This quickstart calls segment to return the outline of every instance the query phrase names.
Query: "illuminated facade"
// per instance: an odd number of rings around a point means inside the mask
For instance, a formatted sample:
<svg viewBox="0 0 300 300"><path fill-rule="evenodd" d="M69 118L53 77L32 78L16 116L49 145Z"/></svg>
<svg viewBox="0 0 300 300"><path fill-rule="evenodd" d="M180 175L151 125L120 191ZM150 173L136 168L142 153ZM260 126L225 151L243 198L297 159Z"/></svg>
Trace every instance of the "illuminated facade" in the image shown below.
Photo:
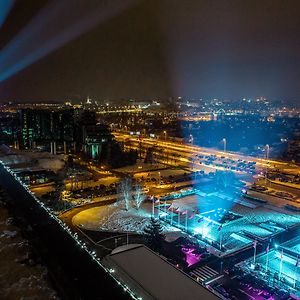
<svg viewBox="0 0 300 300"><path fill-rule="evenodd" d="M41 110L25 109L21 111L21 144L22 148L29 149L36 148L37 145L48 144L54 142L57 144L55 145L66 143L72 143L74 139L74 121L73 114L72 110L53 111L51 110Z"/></svg>
<svg viewBox="0 0 300 300"><path fill-rule="evenodd" d="M90 126L85 126L83 129L83 149L85 154L90 158L94 160L98 160L102 157L107 158L102 156L104 155L102 154L107 155L109 151L108 150L110 146L109 146L112 139L112 136L109 131L107 127L103 125L88 125Z"/></svg>

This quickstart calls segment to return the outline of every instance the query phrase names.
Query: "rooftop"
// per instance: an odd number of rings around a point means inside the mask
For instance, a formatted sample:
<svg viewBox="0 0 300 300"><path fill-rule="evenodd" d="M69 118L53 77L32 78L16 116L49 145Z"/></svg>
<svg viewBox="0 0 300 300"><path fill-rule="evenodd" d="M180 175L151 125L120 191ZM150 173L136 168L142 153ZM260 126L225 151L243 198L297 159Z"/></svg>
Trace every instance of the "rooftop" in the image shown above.
<svg viewBox="0 0 300 300"><path fill-rule="evenodd" d="M169 299L176 300L188 299L190 300L203 299L208 300L219 299L218 297L162 258L148 248L142 245L137 245L134 247L130 247L122 251L118 251L111 254L106 257L103 262L110 268L114 269L115 275L119 280L127 285L134 292L143 299L152 299L165 300Z"/></svg>

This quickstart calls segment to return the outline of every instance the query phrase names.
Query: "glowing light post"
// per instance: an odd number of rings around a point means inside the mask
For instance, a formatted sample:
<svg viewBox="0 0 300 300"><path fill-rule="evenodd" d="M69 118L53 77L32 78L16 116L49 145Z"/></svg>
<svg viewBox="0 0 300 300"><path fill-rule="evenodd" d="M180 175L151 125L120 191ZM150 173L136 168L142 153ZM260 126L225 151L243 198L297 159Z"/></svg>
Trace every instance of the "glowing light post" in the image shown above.
<svg viewBox="0 0 300 300"><path fill-rule="evenodd" d="M270 146L267 144L265 148L266 148L266 157L267 163L265 173L265 186L267 183L267 178L268 168L269 158L269 154Z"/></svg>
<svg viewBox="0 0 300 300"><path fill-rule="evenodd" d="M158 197L158 210L157 208L158 217L158 219L160 215L159 214L159 210L160 212L159 208L161 204L160 199L160 197Z"/></svg>
<svg viewBox="0 0 300 300"><path fill-rule="evenodd" d="M226 152L227 142L226 138L224 138L222 139L224 147L224 152Z"/></svg>
<svg viewBox="0 0 300 300"><path fill-rule="evenodd" d="M187 232L187 217L188 211L186 210L182 212L182 215L185 215L185 223L184 227L186 232Z"/></svg>
<svg viewBox="0 0 300 300"><path fill-rule="evenodd" d="M280 269L279 278L281 278L282 273L282 269L283 255L283 249L281 249L280 262Z"/></svg>
<svg viewBox="0 0 300 300"><path fill-rule="evenodd" d="M154 217L154 204L155 200L154 202L154 196L151 196L152 202L152 217Z"/></svg>
<svg viewBox="0 0 300 300"><path fill-rule="evenodd" d="M222 225L220 225L218 229L218 230L220 233L220 246L219 244L220 248L220 252L222 249Z"/></svg>
<svg viewBox="0 0 300 300"><path fill-rule="evenodd" d="M220 272L222 275L223 271L223 261L221 261L220 264Z"/></svg>
<svg viewBox="0 0 300 300"><path fill-rule="evenodd" d="M267 143L266 148L266 158L268 162L269 157L269 153L270 147Z"/></svg>
<svg viewBox="0 0 300 300"><path fill-rule="evenodd" d="M194 138L192 134L191 133L189 137L189 141L192 145L194 141Z"/></svg>
<svg viewBox="0 0 300 300"><path fill-rule="evenodd" d="M153 198L152 205L152 215L154 218L154 200Z"/></svg>
<svg viewBox="0 0 300 300"><path fill-rule="evenodd" d="M294 286L293 284L294 290L296 288L296 284L297 274L297 269L299 265L299 257L297 254L297 258L295 266L294 282Z"/></svg>
<svg viewBox="0 0 300 300"><path fill-rule="evenodd" d="M268 270L269 255L269 243L266 249L266 274Z"/></svg>
<svg viewBox="0 0 300 300"><path fill-rule="evenodd" d="M185 214L185 230L187 233L188 229L188 212L186 209Z"/></svg>
<svg viewBox="0 0 300 300"><path fill-rule="evenodd" d="M254 240L253 244L254 250L253 264L255 268L256 257L256 254L257 240Z"/></svg>
<svg viewBox="0 0 300 300"><path fill-rule="evenodd" d="M180 228L180 211L178 209L178 228Z"/></svg>
<svg viewBox="0 0 300 300"><path fill-rule="evenodd" d="M166 207L167 203L166 205L166 200L164 201L165 213L165 222L167 219L167 205Z"/></svg>
<svg viewBox="0 0 300 300"><path fill-rule="evenodd" d="M163 131L165 139L166 142L167 139L167 131Z"/></svg>

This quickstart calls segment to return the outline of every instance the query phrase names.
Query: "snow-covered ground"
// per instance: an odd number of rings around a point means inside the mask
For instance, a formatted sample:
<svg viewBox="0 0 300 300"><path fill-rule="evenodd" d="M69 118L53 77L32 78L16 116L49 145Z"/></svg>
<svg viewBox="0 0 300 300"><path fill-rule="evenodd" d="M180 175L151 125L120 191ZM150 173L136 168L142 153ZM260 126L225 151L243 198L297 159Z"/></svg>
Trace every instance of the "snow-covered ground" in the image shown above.
<svg viewBox="0 0 300 300"><path fill-rule="evenodd" d="M92 230L97 230L112 231L121 232L142 233L144 228L149 222L151 217L152 211L152 207L151 203L144 203L140 209L132 208L127 211L122 208L115 205L102 206L98 207L91 208L83 211L74 216L72 220L73 224L85 229ZM180 230L174 227L169 225L164 225L164 234L172 236L175 239L175 233L180 233Z"/></svg>
<svg viewBox="0 0 300 300"><path fill-rule="evenodd" d="M44 266L37 264L28 258L31 251L29 243L21 237L19 229L11 224L11 218L9 218L8 212L0 204L0 299L20 299L33 300L46 299L53 300L58 298L54 290L50 286L48 281L47 270Z"/></svg>
<svg viewBox="0 0 300 300"><path fill-rule="evenodd" d="M46 152L35 152L17 151L17 154L7 155L0 155L2 161L6 164L11 166L15 165L19 166L20 164L22 167L31 168L48 169L56 172L64 166L63 155L52 155Z"/></svg>

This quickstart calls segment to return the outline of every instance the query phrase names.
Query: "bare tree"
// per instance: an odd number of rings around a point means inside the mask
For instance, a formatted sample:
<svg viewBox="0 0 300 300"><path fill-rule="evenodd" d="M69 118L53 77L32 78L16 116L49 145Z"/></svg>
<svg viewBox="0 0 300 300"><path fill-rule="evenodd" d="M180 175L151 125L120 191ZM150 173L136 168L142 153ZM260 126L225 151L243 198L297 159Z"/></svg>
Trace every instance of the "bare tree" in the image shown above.
<svg viewBox="0 0 300 300"><path fill-rule="evenodd" d="M132 182L130 177L125 177L119 184L117 190L118 196L117 203L120 204L124 204L124 208L128 211L130 207L131 194L132 190Z"/></svg>
<svg viewBox="0 0 300 300"><path fill-rule="evenodd" d="M139 210L140 207L142 203L145 199L145 195L143 191L143 187L139 184L137 184L135 185L135 189L134 200L136 209Z"/></svg>

